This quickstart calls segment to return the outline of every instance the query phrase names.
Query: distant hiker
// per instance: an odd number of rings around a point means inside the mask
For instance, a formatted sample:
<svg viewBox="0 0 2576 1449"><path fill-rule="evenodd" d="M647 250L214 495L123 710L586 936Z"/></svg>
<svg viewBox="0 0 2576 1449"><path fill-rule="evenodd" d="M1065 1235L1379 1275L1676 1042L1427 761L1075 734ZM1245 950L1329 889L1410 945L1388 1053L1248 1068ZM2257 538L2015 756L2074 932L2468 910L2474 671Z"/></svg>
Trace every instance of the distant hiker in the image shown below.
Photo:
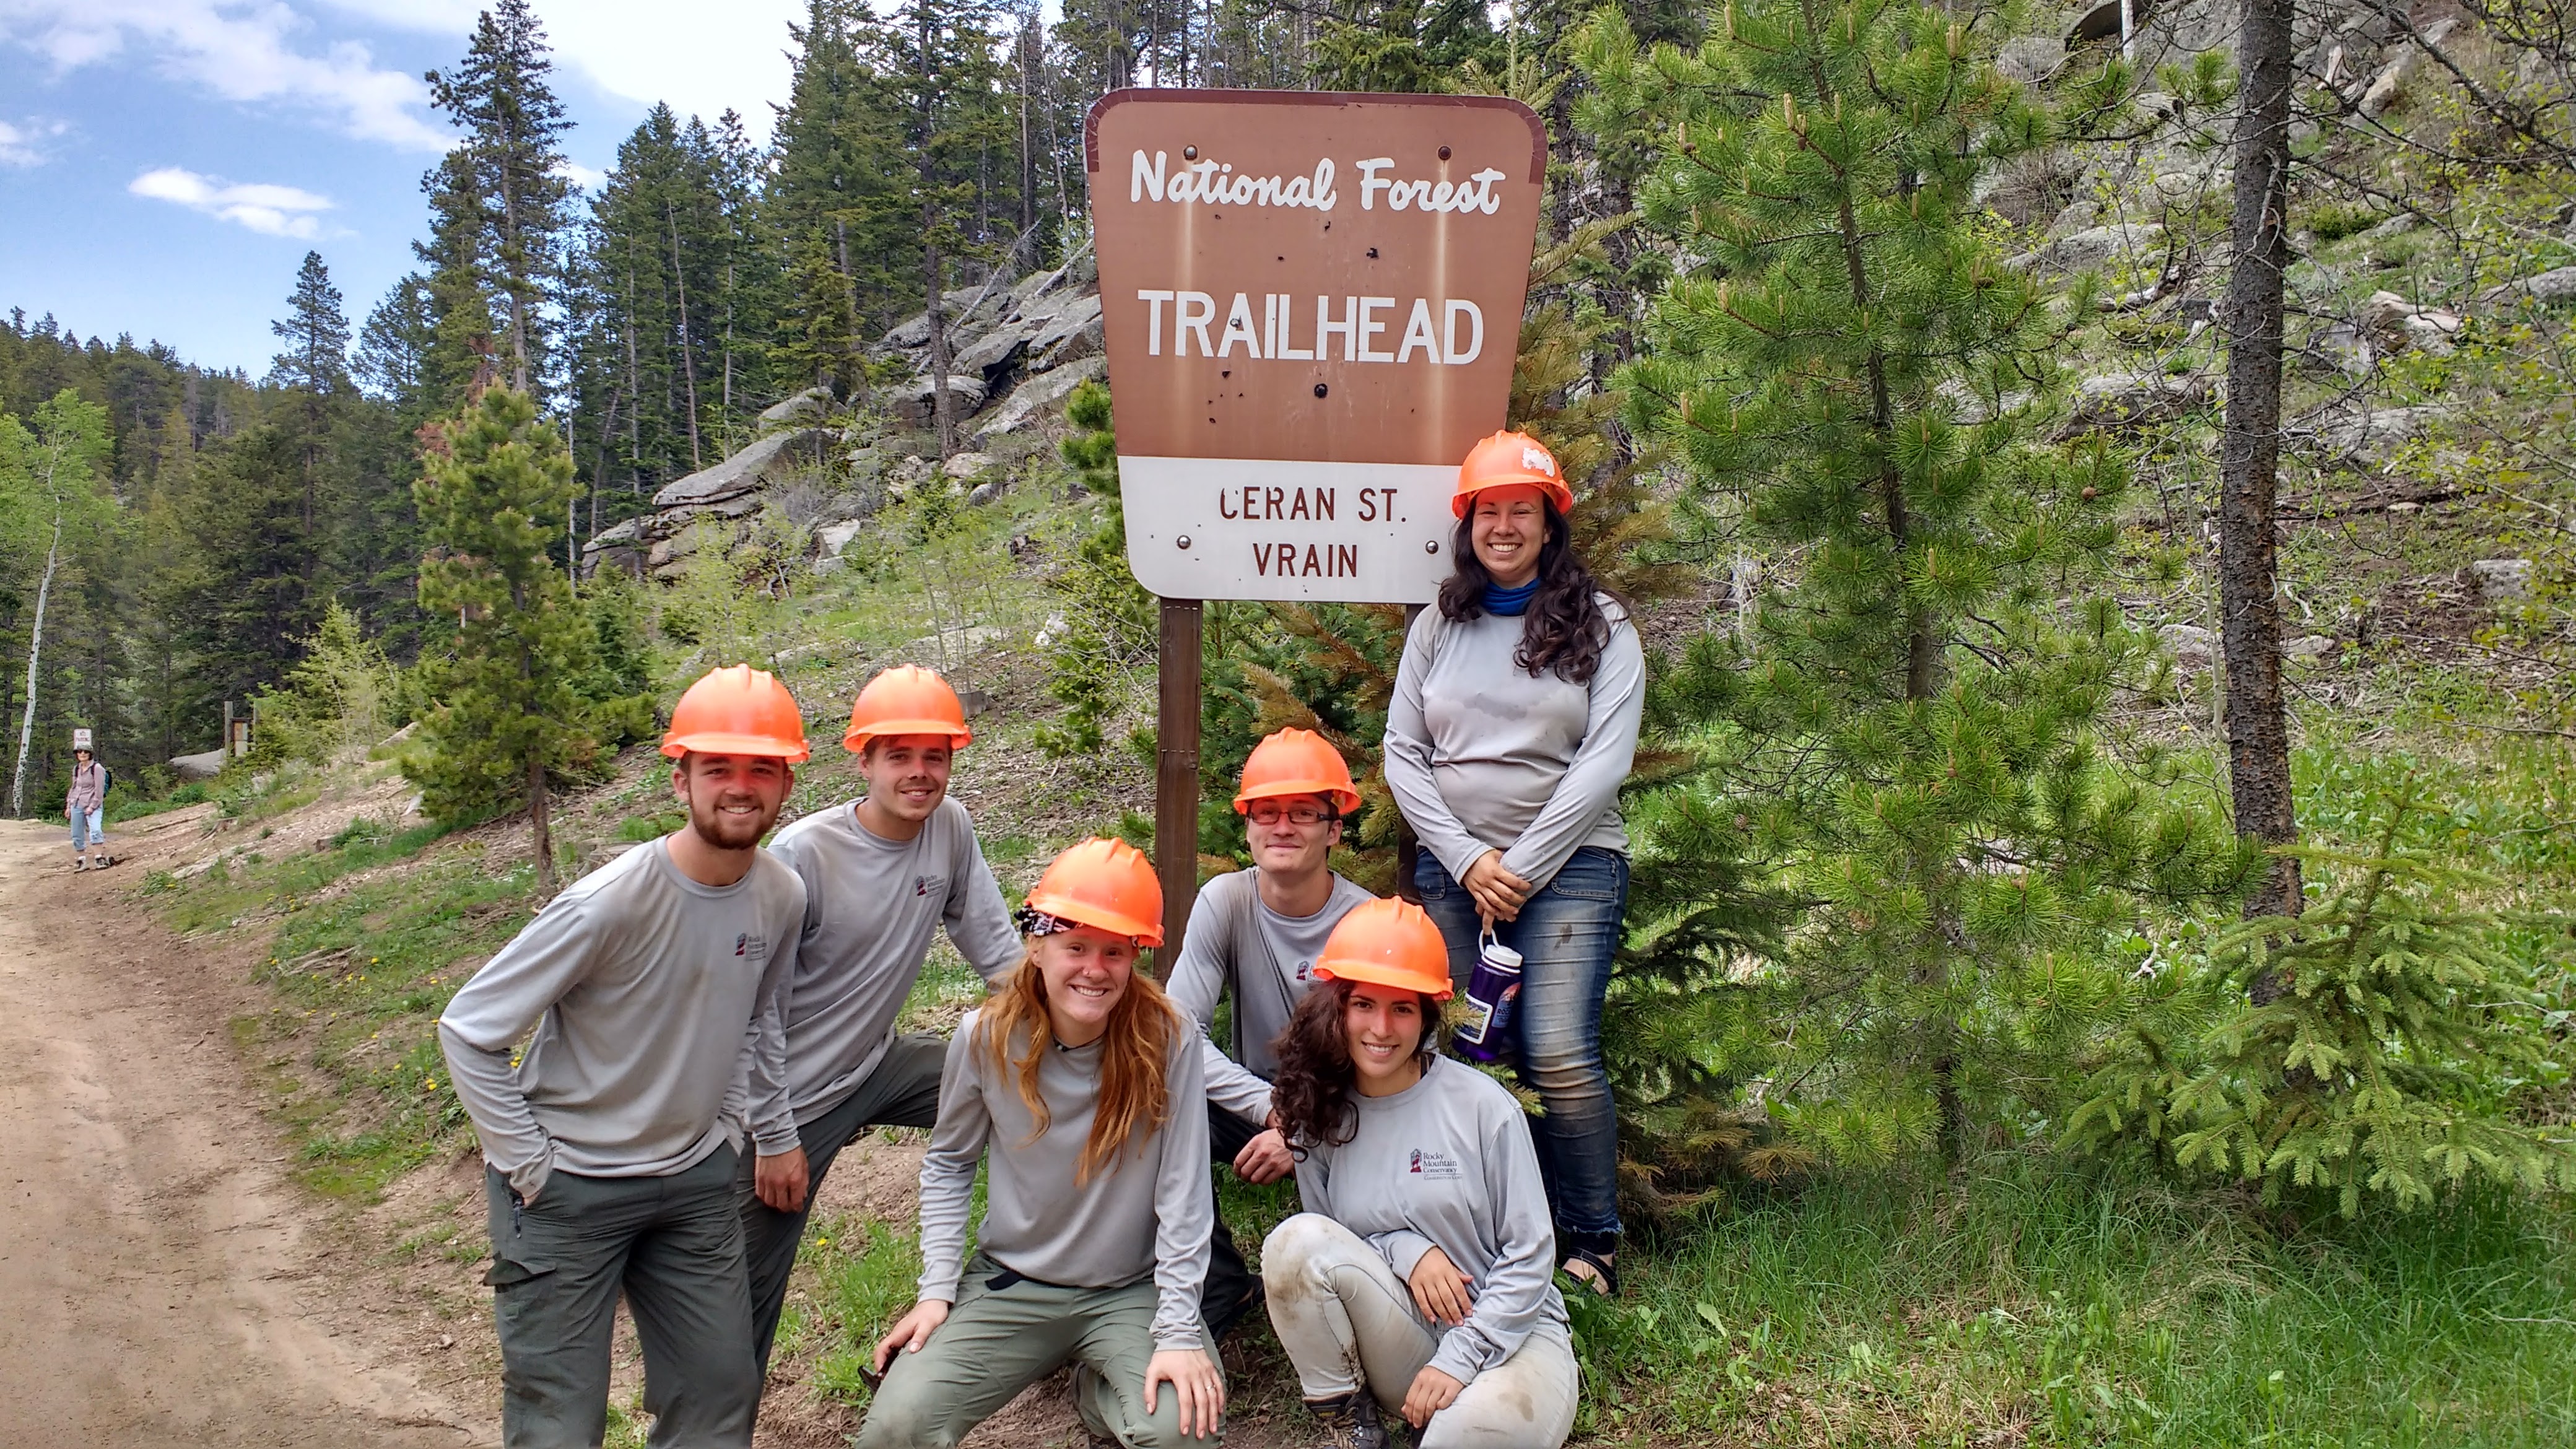
<svg viewBox="0 0 2576 1449"><path fill-rule="evenodd" d="M1316 967L1328 984L1305 997L1281 1046L1273 1098L1294 1147L1303 1211L1275 1229L1262 1249L1269 1314L1310 1407L1326 1420L1338 1449L1381 1449L1388 1441L1382 1414L1399 1414L1419 1432L1418 1449L1473 1445L1555 1449L1571 1433L1579 1382L1564 1302L1551 1281L1556 1243L1526 1115L1505 1088L1473 1068L1436 1054L1441 1001L1451 994L1445 941L1421 908L1383 899L1355 908L1335 930Z"/></svg>
<svg viewBox="0 0 2576 1449"><path fill-rule="evenodd" d="M75 871L109 866L104 831L104 808L110 780L109 770L86 748L75 749L76 762L65 802L70 828Z"/></svg>
<svg viewBox="0 0 2576 1449"><path fill-rule="evenodd" d="M1203 1047L1211 1152L1249 1182L1268 1183L1284 1177L1295 1165L1272 1116L1269 1079L1277 1067L1272 1045L1313 980L1313 966L1335 924L1372 895L1329 869L1329 852L1342 839L1343 819L1361 803L1346 764L1331 744L1313 732L1289 727L1262 740L1246 761L1233 807L1244 816L1254 868L1211 880L1195 901L1178 961L1168 974L1167 993L1205 1032L1221 997L1232 996L1232 1058L1208 1041ZM1205 1298L1206 1318L1220 1339L1258 1299L1258 1287L1221 1216L1215 1217Z"/></svg>
<svg viewBox="0 0 2576 1449"><path fill-rule="evenodd" d="M990 982L1005 980L1025 951L964 807L946 796L953 754L972 740L957 693L925 667L901 666L877 675L857 696L843 745L861 757L865 797L806 816L780 831L769 850L806 883L806 902L796 968L784 1007L787 1101L770 1109L788 1113L802 1148L761 1162L758 1181L745 1181L744 1209L757 1353L767 1363L811 1203L841 1148L869 1126L933 1126L947 1042L934 1034L897 1035L896 1025L937 931L944 926L961 954Z"/></svg>
<svg viewBox="0 0 2576 1449"><path fill-rule="evenodd" d="M1212 1210L1199 1036L1134 963L1139 948L1160 943L1161 892L1150 862L1126 843L1093 838L1060 854L1028 896L1019 922L1030 941L1023 962L989 1002L965 1018L948 1047L938 1119L921 1171L919 1299L875 1348L874 1367L885 1375L855 1443L862 1449L952 1446L1031 1383L1072 1362L1076 1407L1088 1432L1132 1449L1163 1449L1217 1436L1225 1386L1200 1310ZM974 1258L963 1259L979 1163L990 1167Z"/></svg>
<svg viewBox="0 0 2576 1449"><path fill-rule="evenodd" d="M1599 1043L1600 1019L1630 881L1618 793L1632 766L1643 705L1642 645L1624 607L1600 588L1570 545L1566 515L1574 501L1552 454L1534 438L1505 431L1478 442L1459 472L1453 573L1407 633L1384 736L1384 774L1422 848L1415 875L1421 902L1447 939L1453 984L1465 990L1486 929L1523 959L1512 1038L1521 1077L1542 1099L1536 1129L1566 1271L1601 1293L1617 1291L1616 1115Z"/></svg>
<svg viewBox="0 0 2576 1449"><path fill-rule="evenodd" d="M799 708L773 676L738 665L708 673L682 696L662 745L689 824L570 885L453 997L438 1026L449 1072L484 1149L495 1302L503 1361L503 1438L508 1446L598 1445L605 1431L615 1307L622 1291L636 1322L654 1445L749 1445L760 1387L736 1182L746 1103L782 1104L778 1004L795 963L806 890L794 872L758 850L807 755ZM797 1138L783 1114L750 1123L765 1159L794 1152ZM522 1061L511 1051L534 1028Z"/></svg>

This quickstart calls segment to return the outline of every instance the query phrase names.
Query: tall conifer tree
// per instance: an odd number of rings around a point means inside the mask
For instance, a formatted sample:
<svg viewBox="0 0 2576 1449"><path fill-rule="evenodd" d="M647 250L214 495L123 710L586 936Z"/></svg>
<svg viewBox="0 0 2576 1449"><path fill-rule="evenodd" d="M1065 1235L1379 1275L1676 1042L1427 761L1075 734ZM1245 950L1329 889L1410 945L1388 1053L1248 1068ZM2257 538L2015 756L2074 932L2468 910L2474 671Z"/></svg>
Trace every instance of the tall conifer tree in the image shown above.
<svg viewBox="0 0 2576 1449"><path fill-rule="evenodd" d="M1668 438L1703 489L1732 501L1750 534L1799 566L1779 572L1746 637L1700 637L1660 693L1654 722L1669 740L1697 752L1725 806L1696 814L1706 848L1772 865L1799 907L1762 979L1774 1106L1828 1148L1859 1157L1932 1142L1962 1151L1973 1105L1997 1114L2045 1080L2119 980L2098 949L2147 896L2225 890L2237 857L2193 815L2166 812L2107 762L2102 738L2115 681L2143 652L2107 591L2089 587L2114 536L2126 475L2096 444L2051 444L2037 430L2052 401L2058 313L2030 279L2005 267L1980 229L1973 187L1984 169L2047 141L2048 125L1947 12L1899 0L1759 0L1727 9L1703 49L1642 52L1625 21L1608 15L1585 40L1597 130L1642 117L1671 142L1641 194L1648 218L1695 267L1677 279L1646 323L1656 345L1627 371L1633 425Z"/></svg>
<svg viewBox="0 0 2576 1449"><path fill-rule="evenodd" d="M577 683L591 669L592 629L549 551L576 493L569 453L526 394L493 387L439 431L415 490L431 551L420 566L422 607L457 621L443 648L425 652L420 664L423 696L437 702L422 719L420 744L406 770L423 788L424 808L441 820L458 820L495 807L517 805L527 812L541 888L552 890L554 871L549 826L549 773L582 761L594 747Z"/></svg>
<svg viewBox="0 0 2576 1449"><path fill-rule="evenodd" d="M526 0L503 0L480 15L465 58L453 69L427 73L434 105L465 134L465 142L432 177L453 195L457 222L471 224L478 246L474 263L486 306L499 328L495 341L500 373L515 391L534 393L545 384L550 338L545 312L559 278L569 184L559 173L565 159L559 141L570 125L549 84L551 54L541 26Z"/></svg>

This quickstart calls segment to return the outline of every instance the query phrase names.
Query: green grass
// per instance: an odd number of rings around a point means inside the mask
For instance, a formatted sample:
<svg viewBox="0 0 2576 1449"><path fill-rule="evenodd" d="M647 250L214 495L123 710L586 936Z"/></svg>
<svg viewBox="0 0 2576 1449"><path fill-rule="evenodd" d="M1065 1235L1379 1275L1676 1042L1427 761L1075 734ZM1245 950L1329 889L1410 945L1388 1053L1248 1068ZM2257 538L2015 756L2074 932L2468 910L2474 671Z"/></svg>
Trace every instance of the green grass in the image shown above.
<svg viewBox="0 0 2576 1449"><path fill-rule="evenodd" d="M2060 1445L2563 1445L2576 1439L2576 1219L2562 1206L2475 1196L2415 1217L2372 1215L2280 1235L2233 1201L2031 1157L1983 1163L1955 1183L1849 1177L1744 1207L1665 1250L1630 1254L1631 1297L1617 1307L1575 1302L1590 1380L1585 1423L1603 1439L1679 1435L1697 1442L1861 1445L2020 1442Z"/></svg>

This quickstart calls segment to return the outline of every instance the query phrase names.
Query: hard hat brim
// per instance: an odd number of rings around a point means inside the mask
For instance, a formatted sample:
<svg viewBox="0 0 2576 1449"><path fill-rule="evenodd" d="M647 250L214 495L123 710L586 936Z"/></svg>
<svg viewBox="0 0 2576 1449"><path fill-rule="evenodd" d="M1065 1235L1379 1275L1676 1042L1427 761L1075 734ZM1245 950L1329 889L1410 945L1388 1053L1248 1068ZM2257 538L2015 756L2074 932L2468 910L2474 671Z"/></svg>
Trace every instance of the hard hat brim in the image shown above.
<svg viewBox="0 0 2576 1449"><path fill-rule="evenodd" d="M1313 969L1314 975L1320 980L1345 980L1419 992L1433 996L1435 1000L1446 1001L1453 995L1453 984L1446 975L1434 978L1400 967L1379 962L1345 959L1328 959L1317 963Z"/></svg>
<svg viewBox="0 0 2576 1449"><path fill-rule="evenodd" d="M1257 799L1312 795L1326 796L1332 799L1340 812L1345 815L1357 810L1362 802L1356 792L1336 782L1317 780L1276 781L1242 789L1234 798L1233 807L1238 815L1247 813L1249 803Z"/></svg>
<svg viewBox="0 0 2576 1449"><path fill-rule="evenodd" d="M767 736L718 732L699 732L666 738L659 749L664 756L677 759L688 753L749 755L780 758L790 763L801 763L810 759L810 749L802 743L791 745Z"/></svg>
<svg viewBox="0 0 2576 1449"><path fill-rule="evenodd" d="M973 737L970 729L954 722L935 720L904 720L876 721L864 727L850 729L843 737L844 748L853 754L862 752L869 738L912 735L948 736L952 750L964 748L972 742Z"/></svg>
<svg viewBox="0 0 2576 1449"><path fill-rule="evenodd" d="M1044 891L1032 891L1024 902L1026 908L1058 919L1096 928L1133 939L1143 948L1158 948L1163 944L1164 934L1160 921L1143 922L1093 904L1069 899Z"/></svg>
<svg viewBox="0 0 2576 1449"><path fill-rule="evenodd" d="M1571 513L1574 500L1570 488L1563 480L1532 472L1516 476L1481 480L1472 488L1462 489L1454 493L1451 501L1453 517L1464 519L1474 497L1479 493L1497 488L1516 486L1531 486L1539 488L1561 515Z"/></svg>

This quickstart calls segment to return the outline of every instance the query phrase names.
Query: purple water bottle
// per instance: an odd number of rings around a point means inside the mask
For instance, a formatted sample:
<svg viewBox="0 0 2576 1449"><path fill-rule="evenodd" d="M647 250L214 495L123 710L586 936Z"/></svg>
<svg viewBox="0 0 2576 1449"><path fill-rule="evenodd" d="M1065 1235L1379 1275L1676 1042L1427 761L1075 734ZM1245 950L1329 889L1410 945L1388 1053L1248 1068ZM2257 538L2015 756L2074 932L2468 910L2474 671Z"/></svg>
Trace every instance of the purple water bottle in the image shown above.
<svg viewBox="0 0 2576 1449"><path fill-rule="evenodd" d="M1521 988L1523 961L1521 953L1498 942L1488 929L1480 939L1478 956L1465 993L1466 1006L1454 1036L1454 1049L1461 1058L1480 1063L1501 1061L1509 1052L1518 996Z"/></svg>

